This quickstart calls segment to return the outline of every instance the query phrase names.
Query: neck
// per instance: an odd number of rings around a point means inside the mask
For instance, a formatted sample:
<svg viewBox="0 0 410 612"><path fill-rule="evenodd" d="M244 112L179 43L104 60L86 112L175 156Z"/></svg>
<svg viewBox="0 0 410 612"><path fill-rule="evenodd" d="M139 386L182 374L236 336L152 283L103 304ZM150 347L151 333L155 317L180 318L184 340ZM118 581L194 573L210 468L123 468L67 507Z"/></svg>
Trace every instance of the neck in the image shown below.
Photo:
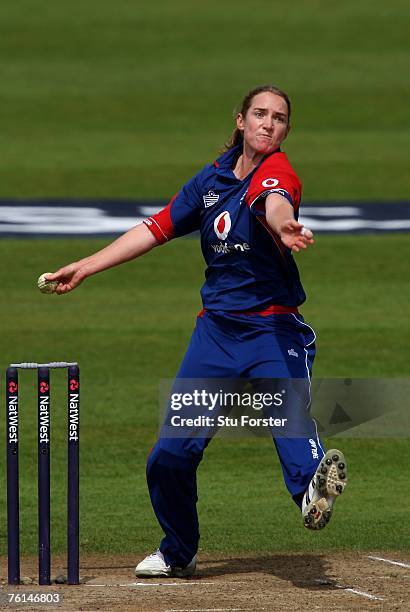
<svg viewBox="0 0 410 612"><path fill-rule="evenodd" d="M239 157L233 170L234 175L240 180L242 180L256 168L262 160L265 154L256 152L245 143L244 144L242 153L240 157Z"/></svg>

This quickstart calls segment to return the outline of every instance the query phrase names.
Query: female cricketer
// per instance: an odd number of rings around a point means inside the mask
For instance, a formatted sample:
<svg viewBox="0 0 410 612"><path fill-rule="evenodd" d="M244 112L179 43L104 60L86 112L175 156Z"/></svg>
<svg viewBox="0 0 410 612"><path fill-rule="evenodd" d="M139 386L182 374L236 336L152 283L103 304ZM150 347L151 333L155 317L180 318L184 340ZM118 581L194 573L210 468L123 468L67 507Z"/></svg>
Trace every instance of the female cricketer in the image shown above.
<svg viewBox="0 0 410 612"><path fill-rule="evenodd" d="M133 228L101 251L46 276L48 282L58 282L56 293L68 293L91 275L142 255L157 246L196 230L200 231L202 252L207 265L205 282L201 291L203 307L176 379L250 379L254 380L291 379L310 381L315 350L315 333L297 310L306 299L293 254L313 244L313 233L298 222L302 185L281 147L290 130L291 104L286 93L271 85L256 88L246 95L236 116L236 127L224 153L212 164L207 165L181 189L164 209ZM203 435L174 437L160 436L148 459L147 480L153 509L165 534L158 550L141 561L136 568L136 576L189 576L195 571L199 532L196 504L197 498L196 471L211 437L204 429ZM332 449L325 453L314 422L309 415L310 429L306 437L280 436L274 438L288 492L301 509L303 524L314 531L323 528L331 517L335 500L344 490L347 480L346 460L340 450ZM309 414L309 397L303 409Z"/></svg>

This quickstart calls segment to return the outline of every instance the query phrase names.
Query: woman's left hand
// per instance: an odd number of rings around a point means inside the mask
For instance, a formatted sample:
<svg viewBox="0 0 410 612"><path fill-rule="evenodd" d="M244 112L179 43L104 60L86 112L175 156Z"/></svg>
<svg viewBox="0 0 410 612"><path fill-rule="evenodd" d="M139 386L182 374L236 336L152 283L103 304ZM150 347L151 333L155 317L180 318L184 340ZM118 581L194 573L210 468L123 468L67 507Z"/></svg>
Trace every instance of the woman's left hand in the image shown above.
<svg viewBox="0 0 410 612"><path fill-rule="evenodd" d="M298 252L302 249L306 249L308 245L314 243L312 231L305 227L300 223L293 219L287 219L280 228L280 237L283 243L294 252Z"/></svg>

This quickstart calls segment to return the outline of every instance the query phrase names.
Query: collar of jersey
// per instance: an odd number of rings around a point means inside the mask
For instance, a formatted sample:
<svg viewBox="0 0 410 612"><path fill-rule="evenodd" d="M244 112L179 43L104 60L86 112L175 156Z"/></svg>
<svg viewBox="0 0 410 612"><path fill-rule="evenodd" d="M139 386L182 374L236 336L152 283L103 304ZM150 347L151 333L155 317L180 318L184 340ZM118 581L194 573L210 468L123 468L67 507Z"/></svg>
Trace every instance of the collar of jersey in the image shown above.
<svg viewBox="0 0 410 612"><path fill-rule="evenodd" d="M234 163L239 157L242 151L242 144L239 144L222 154L214 163L216 173L225 177L232 178L237 180L232 170ZM250 177L255 171L269 156L265 156L258 165L246 178ZM270 155L280 152L280 147L272 153Z"/></svg>

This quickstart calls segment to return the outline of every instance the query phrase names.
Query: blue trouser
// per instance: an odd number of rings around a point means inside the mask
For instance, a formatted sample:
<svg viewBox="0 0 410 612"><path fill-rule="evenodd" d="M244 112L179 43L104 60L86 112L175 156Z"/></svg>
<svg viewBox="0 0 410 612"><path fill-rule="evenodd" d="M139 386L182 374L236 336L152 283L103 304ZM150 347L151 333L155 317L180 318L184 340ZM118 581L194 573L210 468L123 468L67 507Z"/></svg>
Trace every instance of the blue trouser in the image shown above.
<svg viewBox="0 0 410 612"><path fill-rule="evenodd" d="M199 317L177 377L176 383L181 379L232 379L236 378L255 379L310 379L315 352L315 334L299 314L260 315L236 314L216 311L208 312ZM153 509L165 534L160 547L166 561L171 566L186 566L197 552L199 537L199 530L196 506L197 498L196 471L206 447L212 438L205 431L203 435L175 438L160 436L148 459L147 468L147 480ZM303 437L275 437L274 442L281 464L286 485L295 502L300 506L303 495L324 453L314 421L308 416L312 429ZM302 408L308 410L309 404Z"/></svg>

